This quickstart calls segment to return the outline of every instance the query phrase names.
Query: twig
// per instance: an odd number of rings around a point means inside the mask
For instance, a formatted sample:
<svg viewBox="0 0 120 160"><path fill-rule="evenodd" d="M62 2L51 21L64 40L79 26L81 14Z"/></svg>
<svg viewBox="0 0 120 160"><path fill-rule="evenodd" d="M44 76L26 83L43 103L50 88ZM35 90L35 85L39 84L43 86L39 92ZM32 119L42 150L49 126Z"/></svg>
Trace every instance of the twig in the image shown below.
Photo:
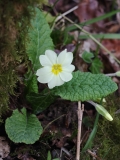
<svg viewBox="0 0 120 160"><path fill-rule="evenodd" d="M90 155L98 160L101 160L97 155L90 150L88 149L87 151Z"/></svg>
<svg viewBox="0 0 120 160"><path fill-rule="evenodd" d="M78 5L74 7L62 14L56 18L55 22L56 22L68 14L72 12L78 8Z"/></svg>
<svg viewBox="0 0 120 160"><path fill-rule="evenodd" d="M51 28L51 32L52 31L54 27L56 22L57 22L62 18L68 14L72 12L78 8L78 5L74 7L64 13L60 15L56 18L55 19L53 24Z"/></svg>
<svg viewBox="0 0 120 160"><path fill-rule="evenodd" d="M76 156L76 160L80 160L80 150L81 136L81 132L82 118L84 109L84 105L83 104L81 108L81 103L82 102L78 101L78 129L77 142L77 149Z"/></svg>
<svg viewBox="0 0 120 160"><path fill-rule="evenodd" d="M60 158L60 160L62 159L62 152L64 151L69 157L72 156L69 152L68 150L63 147L61 147Z"/></svg>
<svg viewBox="0 0 120 160"><path fill-rule="evenodd" d="M64 18L68 21L73 24L79 29L87 35L89 36L87 37L89 37L97 44L109 54L120 64L120 62L109 50L105 47L96 39L88 32L82 28L82 27L77 24L76 24L71 20L65 16L62 17Z"/></svg>
<svg viewBox="0 0 120 160"><path fill-rule="evenodd" d="M89 136L87 136L88 134L89 132L90 134L90 130L88 130L88 132L87 130L83 136L82 135L81 144L85 138Z"/></svg>
<svg viewBox="0 0 120 160"><path fill-rule="evenodd" d="M44 128L43 133L49 126L50 125L57 120L62 117L66 115L64 114L60 116L47 124L48 125Z"/></svg>
<svg viewBox="0 0 120 160"><path fill-rule="evenodd" d="M55 23L68 14L72 12L78 8L78 5L74 7L62 14L55 18L54 22L51 28L51 32L52 31L55 25Z"/></svg>

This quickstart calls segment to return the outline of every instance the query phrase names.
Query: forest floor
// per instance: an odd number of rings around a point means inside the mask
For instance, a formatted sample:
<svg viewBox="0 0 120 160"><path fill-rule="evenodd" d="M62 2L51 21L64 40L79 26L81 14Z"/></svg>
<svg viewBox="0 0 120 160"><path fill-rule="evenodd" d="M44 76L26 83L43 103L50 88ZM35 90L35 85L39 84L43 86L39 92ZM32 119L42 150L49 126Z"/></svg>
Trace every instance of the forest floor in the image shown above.
<svg viewBox="0 0 120 160"><path fill-rule="evenodd" d="M116 60L120 61L120 16L119 12L114 11L120 8L120 1L85 0L79 2L76 0L57 0L49 0L49 5L43 6L42 11L43 11L52 31L51 36L55 46L55 52L59 53L66 48L70 52L74 52L74 59L73 63L77 69L83 72L91 72L94 74L103 73L105 74L114 73L120 70L120 64ZM77 143L78 120L77 116L78 108L78 102L73 102L59 98L57 98L47 109L37 115L38 118L43 128L43 132L39 140L35 144L14 143L8 138L3 123L0 127L0 153L1 157L0 160L49 160L53 159L70 160L75 160ZM114 121L110 122L103 117L98 115L94 106L87 102L84 102L84 108L82 120L81 147L81 160L120 160L120 105L120 78L116 77L112 77L112 80L117 83L118 89L115 93L106 97L104 105L113 117ZM23 88L23 84L19 83L18 84L19 99L15 95L11 98L9 107L14 109L17 103L24 104L28 110L31 106L28 103L24 102L24 96L22 92ZM79 29L80 28L73 24L81 24L82 29L88 32L92 35L104 46L112 53L114 57L109 54L101 47ZM41 92L46 86L46 85L39 83L39 91ZM56 21L56 23L53 23L54 18L58 16L59 17ZM87 54L87 58L82 54L85 50ZM108 15L106 19L104 15ZM103 16L101 19L98 17ZM59 16L61 13L62 17Z"/></svg>

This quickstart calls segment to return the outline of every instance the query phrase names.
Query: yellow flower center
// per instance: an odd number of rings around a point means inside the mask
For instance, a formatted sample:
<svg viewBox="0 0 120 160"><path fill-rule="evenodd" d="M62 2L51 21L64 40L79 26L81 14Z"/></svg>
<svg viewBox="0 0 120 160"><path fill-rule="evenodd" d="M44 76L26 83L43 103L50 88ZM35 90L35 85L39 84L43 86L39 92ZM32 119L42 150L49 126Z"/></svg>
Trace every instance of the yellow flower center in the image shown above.
<svg viewBox="0 0 120 160"><path fill-rule="evenodd" d="M61 71L62 73L62 68L61 64L54 64L52 67L52 73L56 75L58 75Z"/></svg>

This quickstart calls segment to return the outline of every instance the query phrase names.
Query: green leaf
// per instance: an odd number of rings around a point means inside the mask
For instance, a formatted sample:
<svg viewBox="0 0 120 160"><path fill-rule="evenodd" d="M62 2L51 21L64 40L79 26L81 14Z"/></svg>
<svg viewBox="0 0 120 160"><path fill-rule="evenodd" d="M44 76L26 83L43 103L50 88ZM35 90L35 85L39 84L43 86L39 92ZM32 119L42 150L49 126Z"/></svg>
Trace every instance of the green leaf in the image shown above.
<svg viewBox="0 0 120 160"><path fill-rule="evenodd" d="M39 138L43 130L43 129L39 121L35 115L33 114L28 114L25 108L23 108L20 113L18 110L19 109L14 110L12 115L9 119L8 117L5 124L5 128L9 138L14 142L17 143L21 143L32 144L36 142Z"/></svg>
<svg viewBox="0 0 120 160"><path fill-rule="evenodd" d="M32 106L32 108L34 113L37 114L43 111L52 103L53 103L56 98L56 97L50 94L51 93L44 94L40 93L42 94L36 93L32 93L28 94L26 98L27 98L27 100Z"/></svg>
<svg viewBox="0 0 120 160"><path fill-rule="evenodd" d="M83 55L82 53L82 58L85 62L90 63L92 63L92 59L94 56L94 54L90 52L84 51Z"/></svg>
<svg viewBox="0 0 120 160"><path fill-rule="evenodd" d="M47 160L52 160L51 154L50 151L48 151Z"/></svg>
<svg viewBox="0 0 120 160"><path fill-rule="evenodd" d="M32 88L29 92L32 92L33 89L36 90L37 81L33 80L32 81L34 73L41 67L40 63L39 58L40 55L44 54L47 49L53 49L53 43L51 37L50 38L51 31L49 27L48 23L47 23L45 18L41 11L37 8L35 10L36 13L35 16L31 21L31 27L28 32L28 37L26 43L26 49L30 62L31 60L32 66L32 71L30 68L30 70L26 76L27 81L25 82L28 84L27 86L29 89Z"/></svg>
<svg viewBox="0 0 120 160"><path fill-rule="evenodd" d="M31 23L32 27L29 30L28 36L29 42L28 40L26 46L28 57L29 55L29 58L32 63L33 70L35 71L40 68L39 56L43 54L44 54L47 49L53 49L53 43L51 37L50 38L51 31L49 27L48 23L47 23L45 18L41 11L37 8L34 10L36 11L36 15L35 15L34 19L32 19Z"/></svg>
<svg viewBox="0 0 120 160"><path fill-rule="evenodd" d="M27 85L26 90L27 94L33 92L38 93L38 86L37 81L38 83L36 75L33 75L32 78L31 78L27 81L25 81L26 87Z"/></svg>
<svg viewBox="0 0 120 160"><path fill-rule="evenodd" d="M90 128L92 125L89 117L85 116L84 118L83 116L82 122L86 128Z"/></svg>
<svg viewBox="0 0 120 160"><path fill-rule="evenodd" d="M103 64L100 60L99 58L95 58L92 62L92 63L89 69L90 69L91 72L96 74L100 73L102 68L103 68Z"/></svg>
<svg viewBox="0 0 120 160"><path fill-rule="evenodd" d="M44 16L47 22L50 23L55 22L53 21L57 18L51 15L51 14L45 11L43 11Z"/></svg>
<svg viewBox="0 0 120 160"><path fill-rule="evenodd" d="M74 39L72 35L69 34L66 30L62 31L58 29L54 29L51 34L52 39L56 47L57 45L58 47L58 43L60 45L64 45L72 43L73 39Z"/></svg>
<svg viewBox="0 0 120 160"><path fill-rule="evenodd" d="M116 83L112 81L110 77L106 76L103 74L93 74L88 72L84 72L76 71L78 72L73 72L73 79L70 81L62 85L63 86L55 87L55 88L51 90L54 94L59 96L64 99L74 101L80 101L97 100L99 98L105 97L116 90L117 90L118 87L117 87Z"/></svg>

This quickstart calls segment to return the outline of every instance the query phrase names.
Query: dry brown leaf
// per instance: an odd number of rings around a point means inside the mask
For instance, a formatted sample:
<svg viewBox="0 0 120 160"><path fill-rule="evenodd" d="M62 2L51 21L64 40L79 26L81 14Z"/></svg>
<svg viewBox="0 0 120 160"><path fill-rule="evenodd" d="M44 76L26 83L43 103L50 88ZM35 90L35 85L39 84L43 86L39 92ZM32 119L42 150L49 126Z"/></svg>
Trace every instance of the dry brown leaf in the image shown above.
<svg viewBox="0 0 120 160"><path fill-rule="evenodd" d="M1 159L4 158L5 158L9 155L10 151L10 146L9 148L8 142L7 142L5 137L0 137L0 155Z"/></svg>
<svg viewBox="0 0 120 160"><path fill-rule="evenodd" d="M99 4L97 0L84 0L80 2L79 5L78 9L75 10L74 13L78 18L80 22L84 22L89 20L95 18L104 14L104 8L103 6ZM97 22L91 25L94 30L95 32L95 30L98 31L105 31L105 26L104 28L105 20L103 20L98 22Z"/></svg>
<svg viewBox="0 0 120 160"><path fill-rule="evenodd" d="M27 155L28 154L25 155L19 154L17 158L21 160L37 160L32 157Z"/></svg>
<svg viewBox="0 0 120 160"><path fill-rule="evenodd" d="M120 29L120 25L116 24L114 25L112 25L108 30L109 33L114 33L119 31Z"/></svg>
<svg viewBox="0 0 120 160"><path fill-rule="evenodd" d="M120 25L120 12L118 12L116 16L118 22ZM119 8L120 10L120 0L116 0L118 10Z"/></svg>
<svg viewBox="0 0 120 160"><path fill-rule="evenodd" d="M114 56L120 60L120 40L112 39L114 40L110 39L112 40L108 39L104 39L106 40L102 40L102 44L111 52L115 55ZM101 51L102 49L102 53L107 54L106 51L105 52L102 48Z"/></svg>
<svg viewBox="0 0 120 160"><path fill-rule="evenodd" d="M76 3L74 1L66 0L57 0L59 1L53 0L49 0L49 4L52 6L54 6L53 9L56 14L59 12L63 12L62 13L67 11L73 7L74 7Z"/></svg>

